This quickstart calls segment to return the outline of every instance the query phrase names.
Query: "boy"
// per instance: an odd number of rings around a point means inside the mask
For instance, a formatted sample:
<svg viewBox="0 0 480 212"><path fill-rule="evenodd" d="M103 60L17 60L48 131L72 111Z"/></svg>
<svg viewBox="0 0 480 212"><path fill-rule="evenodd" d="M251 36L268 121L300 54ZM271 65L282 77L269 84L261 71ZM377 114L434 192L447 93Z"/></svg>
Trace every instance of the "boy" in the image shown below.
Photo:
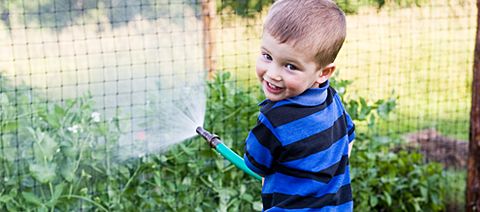
<svg viewBox="0 0 480 212"><path fill-rule="evenodd" d="M256 66L256 72L267 99L260 104L261 108L257 124L247 136L244 159L248 167L263 177L262 198L264 211L353 211L353 206L348 157L355 135L352 121L346 112L336 91L329 86L329 79L335 70L334 61L342 45L346 35L345 15L332 0L279 0L273 4L265 20L260 53Z"/></svg>

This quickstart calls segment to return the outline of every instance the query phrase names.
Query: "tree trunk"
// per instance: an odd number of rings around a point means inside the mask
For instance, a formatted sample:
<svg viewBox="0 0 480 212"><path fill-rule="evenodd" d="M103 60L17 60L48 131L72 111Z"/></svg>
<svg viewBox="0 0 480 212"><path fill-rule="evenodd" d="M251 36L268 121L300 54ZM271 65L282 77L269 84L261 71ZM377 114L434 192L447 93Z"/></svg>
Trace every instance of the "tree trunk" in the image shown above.
<svg viewBox="0 0 480 212"><path fill-rule="evenodd" d="M470 131L469 152L467 168L468 166L467 186L466 190L467 194L466 211L472 212L480 210L480 93L479 95L480 89L480 13L477 13L477 24L476 41L475 45L473 73L472 90L472 104L470 120ZM477 0L477 12L480 8L480 0Z"/></svg>
<svg viewBox="0 0 480 212"><path fill-rule="evenodd" d="M203 30L204 52L204 66L206 71L208 71L208 79L212 79L215 73L216 67L216 48L215 44L216 42L215 29L216 11L215 0L202 0L202 10Z"/></svg>

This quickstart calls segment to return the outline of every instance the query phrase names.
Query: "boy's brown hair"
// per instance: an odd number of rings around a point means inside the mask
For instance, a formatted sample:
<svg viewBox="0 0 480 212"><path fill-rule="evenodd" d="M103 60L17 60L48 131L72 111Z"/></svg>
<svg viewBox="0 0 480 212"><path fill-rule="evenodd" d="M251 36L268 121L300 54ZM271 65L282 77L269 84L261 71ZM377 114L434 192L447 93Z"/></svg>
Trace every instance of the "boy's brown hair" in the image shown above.
<svg viewBox="0 0 480 212"><path fill-rule="evenodd" d="M317 63L322 68L334 61L346 37L346 24L345 15L341 9L331 0L279 0L274 3L269 11L264 24L264 33L267 32L281 43L287 43L297 48L301 48L307 50L314 51Z"/></svg>

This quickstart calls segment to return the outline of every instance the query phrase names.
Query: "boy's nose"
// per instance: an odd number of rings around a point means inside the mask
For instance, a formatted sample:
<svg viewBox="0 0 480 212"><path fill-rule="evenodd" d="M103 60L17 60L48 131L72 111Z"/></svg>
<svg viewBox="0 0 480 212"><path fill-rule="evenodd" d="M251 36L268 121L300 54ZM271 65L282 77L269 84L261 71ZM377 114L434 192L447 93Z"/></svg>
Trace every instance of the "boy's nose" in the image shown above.
<svg viewBox="0 0 480 212"><path fill-rule="evenodd" d="M281 80L281 77L279 68L274 66L270 66L267 70L267 73L266 74L268 78L272 80L279 81Z"/></svg>

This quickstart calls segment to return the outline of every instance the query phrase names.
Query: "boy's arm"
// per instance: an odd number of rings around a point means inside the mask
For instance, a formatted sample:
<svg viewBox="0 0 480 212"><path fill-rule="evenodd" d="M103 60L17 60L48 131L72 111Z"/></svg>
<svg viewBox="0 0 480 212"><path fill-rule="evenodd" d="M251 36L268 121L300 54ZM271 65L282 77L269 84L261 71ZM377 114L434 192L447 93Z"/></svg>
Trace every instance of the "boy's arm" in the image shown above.
<svg viewBox="0 0 480 212"><path fill-rule="evenodd" d="M265 176L267 174L271 172L272 167L272 163L274 160L274 153L281 145L280 143L272 131L266 125L262 123L262 118L266 118L261 116L257 125L250 131L245 143L245 150L244 159L247 166L253 171L261 176Z"/></svg>
<svg viewBox="0 0 480 212"><path fill-rule="evenodd" d="M349 114L345 111L345 113L344 113L346 117L347 129L349 145L348 146L348 155L350 158L351 152L351 151L353 147L355 136L355 126Z"/></svg>
<svg viewBox="0 0 480 212"><path fill-rule="evenodd" d="M348 157L350 157L352 148L353 148L354 141L352 141L349 143L348 152Z"/></svg>

